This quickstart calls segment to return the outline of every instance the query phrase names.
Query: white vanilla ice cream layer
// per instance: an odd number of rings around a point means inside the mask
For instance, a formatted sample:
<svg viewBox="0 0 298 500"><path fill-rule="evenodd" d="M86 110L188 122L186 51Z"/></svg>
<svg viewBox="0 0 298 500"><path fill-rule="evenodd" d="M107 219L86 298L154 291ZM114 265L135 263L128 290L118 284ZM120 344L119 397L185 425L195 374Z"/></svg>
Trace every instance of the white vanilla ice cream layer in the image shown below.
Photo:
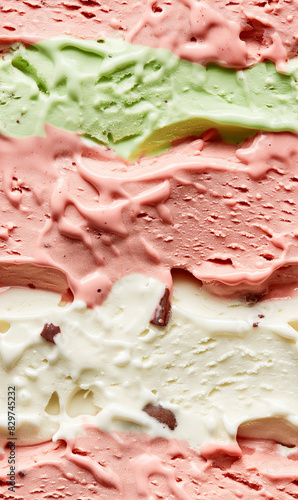
<svg viewBox="0 0 298 500"><path fill-rule="evenodd" d="M215 443L233 445L239 426L244 435L259 435L279 440L284 444L298 444L298 353L297 349L298 299L261 302L250 307L236 300L220 300L209 295L194 282L179 278L175 279L172 314L168 327L160 328L150 324L150 320L164 292L164 285L160 282L141 275L130 275L116 283L104 305L89 310L83 302L61 303L59 295L49 292L17 288L4 289L0 297L0 366L1 374L0 429L2 440L7 438L7 387L15 385L17 394L16 410L18 443L30 444L50 439L69 438L83 431L83 425L89 421L104 431L120 430L145 432L155 436L172 437L188 441L194 447ZM167 408L175 414L177 425L173 432L143 411L144 406L149 403ZM61 332L55 336L55 344L45 340L40 334L46 322L60 327Z"/></svg>

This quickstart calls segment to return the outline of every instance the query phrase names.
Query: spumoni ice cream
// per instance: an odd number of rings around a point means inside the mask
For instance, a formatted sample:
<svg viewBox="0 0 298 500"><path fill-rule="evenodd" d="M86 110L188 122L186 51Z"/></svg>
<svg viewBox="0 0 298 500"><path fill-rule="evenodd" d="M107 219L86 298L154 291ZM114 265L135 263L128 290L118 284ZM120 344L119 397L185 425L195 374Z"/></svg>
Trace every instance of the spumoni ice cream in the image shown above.
<svg viewBox="0 0 298 500"><path fill-rule="evenodd" d="M298 495L297 444L298 440L297 369L297 172L297 1L239 2L181 0L134 2L67 1L14 1L1 5L0 122L1 221L0 234L0 366L3 389L0 401L1 470L0 497L6 499L87 498L158 499L292 499ZM14 412L8 406L8 388L16 388ZM16 429L10 434L12 413L16 416Z"/></svg>

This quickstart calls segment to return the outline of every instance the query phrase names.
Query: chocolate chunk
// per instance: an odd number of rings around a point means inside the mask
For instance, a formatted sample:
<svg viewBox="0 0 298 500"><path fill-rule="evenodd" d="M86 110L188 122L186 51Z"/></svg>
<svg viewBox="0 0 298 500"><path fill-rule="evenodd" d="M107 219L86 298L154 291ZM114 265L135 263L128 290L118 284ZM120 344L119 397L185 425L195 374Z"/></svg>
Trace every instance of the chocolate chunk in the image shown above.
<svg viewBox="0 0 298 500"><path fill-rule="evenodd" d="M88 452L84 450L82 450L78 448L73 448L72 451L73 454L76 454L82 456L88 456Z"/></svg>
<svg viewBox="0 0 298 500"><path fill-rule="evenodd" d="M150 323L156 326L158 326L163 327L167 325L170 319L171 313L170 292L168 288L166 288L164 294L161 299L150 321Z"/></svg>
<svg viewBox="0 0 298 500"><path fill-rule="evenodd" d="M50 342L55 343L54 337L59 333L61 332L60 327L55 325L51 323L50 324L46 323L40 335L46 340Z"/></svg>
<svg viewBox="0 0 298 500"><path fill-rule="evenodd" d="M147 404L143 409L143 411L147 413L150 417L154 418L162 424L167 426L172 430L174 430L177 425L176 417L175 417L174 413L170 410L162 407L161 405L155 406L151 404Z"/></svg>
<svg viewBox="0 0 298 500"><path fill-rule="evenodd" d="M246 305L251 306L255 304L260 301L263 296L264 296L264 292L262 293L249 293L242 298Z"/></svg>

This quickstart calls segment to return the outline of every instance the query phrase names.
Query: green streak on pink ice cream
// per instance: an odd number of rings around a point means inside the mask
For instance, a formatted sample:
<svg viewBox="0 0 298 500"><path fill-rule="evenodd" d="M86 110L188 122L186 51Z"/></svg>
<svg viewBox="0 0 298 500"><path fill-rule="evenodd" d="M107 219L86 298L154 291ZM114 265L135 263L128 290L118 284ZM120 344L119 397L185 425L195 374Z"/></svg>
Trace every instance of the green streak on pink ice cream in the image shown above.
<svg viewBox="0 0 298 500"><path fill-rule="evenodd" d="M245 136L254 134L256 130L285 131L298 131L297 78L294 68L289 74L278 74L273 63L268 62L256 65L242 72L210 65L204 67L178 58L166 50L133 45L119 39L113 40L83 41L68 37L58 37L27 47L21 45L3 59L0 66L1 93L0 98L0 114L1 132L6 135L21 137L44 134L44 124L48 123L59 128L84 135L116 150L118 154L126 158L134 158L144 154L152 154L169 146L174 140L191 135L200 135L209 128L217 127L225 140L241 141Z"/></svg>

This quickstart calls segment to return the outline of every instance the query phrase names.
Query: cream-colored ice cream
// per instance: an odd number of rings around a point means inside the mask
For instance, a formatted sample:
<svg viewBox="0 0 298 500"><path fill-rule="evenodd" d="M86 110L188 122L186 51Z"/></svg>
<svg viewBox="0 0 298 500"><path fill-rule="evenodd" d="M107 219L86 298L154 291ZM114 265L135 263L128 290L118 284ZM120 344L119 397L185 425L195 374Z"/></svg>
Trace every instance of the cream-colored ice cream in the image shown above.
<svg viewBox="0 0 298 500"><path fill-rule="evenodd" d="M272 419L277 423L262 431L262 435L289 444L298 444L298 404L295 396L298 379L297 327L298 323L297 300L266 302L248 306L236 300L224 301L209 296L194 283L178 276L175 283L171 321L163 330L149 323L154 310L164 292L162 283L140 275L130 275L116 283L104 305L90 310L80 300L70 304L61 303L58 294L21 289L9 289L0 295L2 377L4 386L17 386L18 442L30 444L50 439L70 439L78 433L83 422L90 422L103 431L122 430L139 430L153 435L184 440L207 455L222 447L229 453L237 454L236 433L242 425L246 435L255 432L258 419ZM174 413L177 424L172 431L141 410L149 404L169 409ZM41 336L44 326L52 324L60 328L52 342ZM2 436L6 435L7 421L2 418ZM0 405L4 408L6 393Z"/></svg>

